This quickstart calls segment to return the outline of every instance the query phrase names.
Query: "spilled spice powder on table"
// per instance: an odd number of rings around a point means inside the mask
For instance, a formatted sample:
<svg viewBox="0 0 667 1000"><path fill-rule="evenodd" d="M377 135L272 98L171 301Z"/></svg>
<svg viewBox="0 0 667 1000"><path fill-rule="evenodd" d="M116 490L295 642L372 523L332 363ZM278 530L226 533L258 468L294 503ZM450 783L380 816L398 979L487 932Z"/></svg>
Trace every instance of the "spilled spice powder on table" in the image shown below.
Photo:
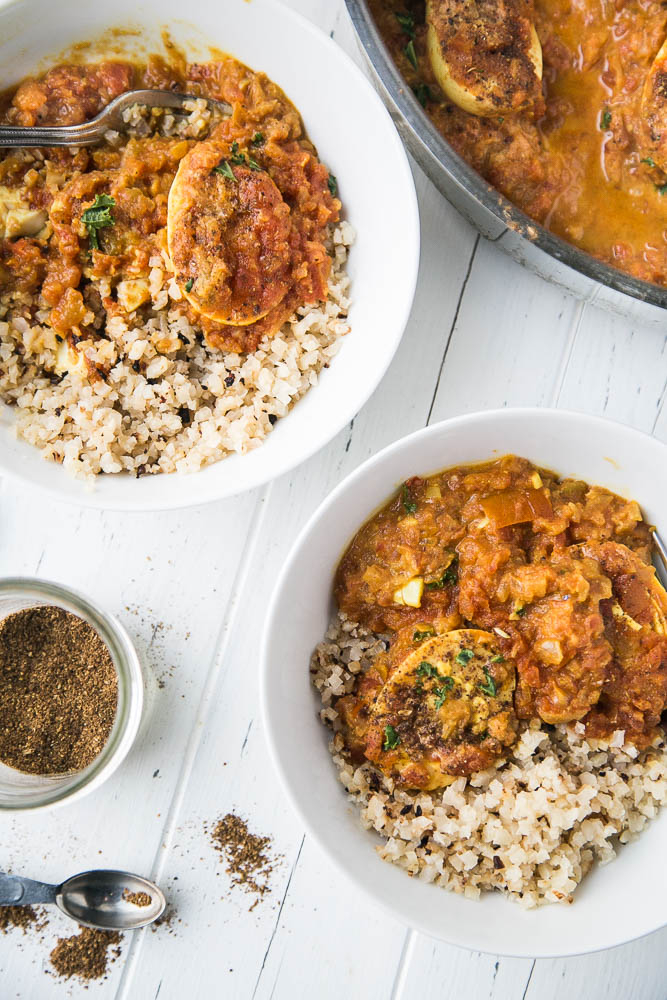
<svg viewBox="0 0 667 1000"><path fill-rule="evenodd" d="M241 817L229 812L225 817L218 821L210 833L215 849L219 851L226 861L226 872L231 876L232 884L241 886L247 892L255 893L257 897L256 902L270 890L269 879L274 869L274 863L267 852L272 842L270 837L251 834L246 823Z"/></svg>
<svg viewBox="0 0 667 1000"><path fill-rule="evenodd" d="M108 648L94 628L76 616L58 607L37 606L13 613L0 622L0 761L20 771L33 774L60 774L82 770L94 760L108 739L115 717L117 702L117 676Z"/></svg>
<svg viewBox="0 0 667 1000"><path fill-rule="evenodd" d="M119 945L123 937L119 932L82 927L78 934L65 938L60 938L50 955L50 961L59 976L67 978L75 976L85 980L99 979L106 976L108 961L113 961L120 956L121 952ZM113 950L109 956L109 950L113 947Z"/></svg>
<svg viewBox="0 0 667 1000"><path fill-rule="evenodd" d="M32 929L41 930L46 924L45 913L38 913L31 904L23 906L8 906L0 907L0 933L7 933L7 931L14 927L20 928L25 934L28 929Z"/></svg>

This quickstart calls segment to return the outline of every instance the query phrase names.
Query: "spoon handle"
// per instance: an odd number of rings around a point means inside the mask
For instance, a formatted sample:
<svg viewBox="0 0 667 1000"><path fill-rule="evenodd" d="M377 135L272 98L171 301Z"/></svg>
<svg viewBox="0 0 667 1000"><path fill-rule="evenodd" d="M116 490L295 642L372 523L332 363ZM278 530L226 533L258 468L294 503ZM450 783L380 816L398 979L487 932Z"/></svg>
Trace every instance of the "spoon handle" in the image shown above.
<svg viewBox="0 0 667 1000"><path fill-rule="evenodd" d="M29 879L0 872L0 906L13 905L26 905L38 903L54 903L56 896L56 886Z"/></svg>

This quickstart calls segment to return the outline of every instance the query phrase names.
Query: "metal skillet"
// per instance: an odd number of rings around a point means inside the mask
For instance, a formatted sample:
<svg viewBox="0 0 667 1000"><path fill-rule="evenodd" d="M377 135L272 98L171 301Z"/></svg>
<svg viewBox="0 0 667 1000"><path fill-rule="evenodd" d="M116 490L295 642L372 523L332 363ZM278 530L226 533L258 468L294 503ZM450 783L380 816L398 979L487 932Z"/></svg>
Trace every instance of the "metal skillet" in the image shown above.
<svg viewBox="0 0 667 1000"><path fill-rule="evenodd" d="M372 70L376 85L407 148L437 188L480 233L543 278L568 289L578 297L639 321L664 326L667 303L667 288L638 279L598 260L552 233L523 213L489 184L458 155L436 128L403 78L379 33L369 8L368 0L344 0L362 48ZM458 249L452 246L451 253L456 254Z"/></svg>
<svg viewBox="0 0 667 1000"><path fill-rule="evenodd" d="M104 141L108 130L122 132L128 127L123 118L123 112L132 106L138 104L150 107L164 107L185 111L185 102L202 99L213 109L224 115L231 114L232 109L229 104L209 98L200 98L190 95L154 89L137 89L125 93L114 99L92 120L78 125L19 127L0 125L0 147L41 147L94 145Z"/></svg>

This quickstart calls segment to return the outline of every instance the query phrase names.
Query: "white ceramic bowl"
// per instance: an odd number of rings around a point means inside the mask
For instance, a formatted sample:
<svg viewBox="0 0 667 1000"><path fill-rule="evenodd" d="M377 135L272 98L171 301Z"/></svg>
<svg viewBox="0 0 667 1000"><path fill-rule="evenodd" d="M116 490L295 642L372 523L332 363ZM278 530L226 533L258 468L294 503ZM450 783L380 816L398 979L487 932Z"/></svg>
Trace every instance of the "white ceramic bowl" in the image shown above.
<svg viewBox="0 0 667 1000"><path fill-rule="evenodd" d="M206 58L209 44L229 52L253 68L266 72L297 106L323 160L337 176L345 217L356 228L357 238L349 259L353 302L349 316L351 331L329 369L323 372L319 382L276 427L261 447L245 456L236 455L192 475L146 476L138 479L125 475L99 476L91 493L58 466L42 460L35 448L13 439L9 430L0 429L0 473L16 477L61 499L92 506L117 509L166 509L206 502L250 489L276 477L311 456L349 422L373 392L394 355L409 316L416 282L419 256L419 218L414 184L405 152L387 111L365 76L335 43L297 14L274 0L190 0L98 0L94 4L73 0L0 0L0 88L6 87L38 69L45 69L62 50L117 26L136 28L136 34L114 39L113 53L162 51L160 33L164 26L192 58ZM2 421L11 422L9 409L3 406Z"/></svg>
<svg viewBox="0 0 667 1000"><path fill-rule="evenodd" d="M269 746L289 797L307 829L333 863L363 891L401 920L428 934L470 949L519 956L564 956L612 947L648 933L667 923L667 867L663 864L667 811L658 818L608 866L595 869L582 883L571 906L549 905L529 912L498 894L488 894L475 902L411 878L401 869L380 860L373 849L380 840L360 825L357 809L348 802L328 752L329 732L318 720L318 702L309 680L309 659L334 610L331 591L334 568L355 531L409 475L430 473L456 464L480 462L512 452L560 474L580 478L638 500L648 520L660 526L667 524L667 447L652 438L621 425L588 416L557 410L509 409L457 417L408 436L367 461L335 489L309 521L294 546L275 589L266 624L262 656L262 704Z"/></svg>

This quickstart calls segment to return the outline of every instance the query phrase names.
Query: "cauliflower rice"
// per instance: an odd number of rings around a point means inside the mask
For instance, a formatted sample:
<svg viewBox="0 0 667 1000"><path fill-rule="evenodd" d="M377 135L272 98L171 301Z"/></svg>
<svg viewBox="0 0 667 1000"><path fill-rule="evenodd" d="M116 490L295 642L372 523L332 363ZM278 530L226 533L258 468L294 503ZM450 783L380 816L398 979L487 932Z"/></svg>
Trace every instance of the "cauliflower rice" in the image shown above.
<svg viewBox="0 0 667 1000"><path fill-rule="evenodd" d="M527 908L553 902L572 903L575 889L596 861L602 865L614 859L618 846L635 838L667 799L667 748L663 737L641 752L624 743L624 733L618 730L609 741L583 739L583 726L562 724L552 728L534 720L524 730L509 756L494 767L431 793L401 791L369 763L353 764L344 746L335 705L337 698L352 691L357 677L385 647L385 640L353 623L340 613L313 654L310 673L322 700L321 719L334 730L330 748L340 781L359 810L363 826L378 833L383 843L376 848L381 858L403 867L410 875L475 899L484 891L498 889Z"/></svg>
<svg viewBox="0 0 667 1000"><path fill-rule="evenodd" d="M172 307L182 298L166 251L150 259L147 301L130 314L129 322L118 316L108 318L92 299L86 321L105 336L84 347L90 361L111 369L106 379L89 381L81 364L64 373L59 363L63 346L47 322L51 310L40 297L21 293L0 296L0 398L14 409L13 433L38 448L44 458L63 464L70 474L90 480L97 474L126 471L136 476L148 473L192 472L234 453L242 454L260 446L276 422L310 389L338 351L343 336L348 333L349 281L346 271L347 254L355 233L345 220L331 229L328 250L333 260L326 302L298 309L276 336L264 339L253 354L224 353L207 345L199 329ZM210 114L204 101L192 100L189 116L180 120L162 109L130 109L124 113L132 136L159 130L161 134L198 138L208 129ZM24 150L22 155L34 161L34 170L48 172L50 168L42 150ZM100 300L111 294L110 282L100 279L93 282ZM106 140L114 147L123 139L111 131Z"/></svg>

